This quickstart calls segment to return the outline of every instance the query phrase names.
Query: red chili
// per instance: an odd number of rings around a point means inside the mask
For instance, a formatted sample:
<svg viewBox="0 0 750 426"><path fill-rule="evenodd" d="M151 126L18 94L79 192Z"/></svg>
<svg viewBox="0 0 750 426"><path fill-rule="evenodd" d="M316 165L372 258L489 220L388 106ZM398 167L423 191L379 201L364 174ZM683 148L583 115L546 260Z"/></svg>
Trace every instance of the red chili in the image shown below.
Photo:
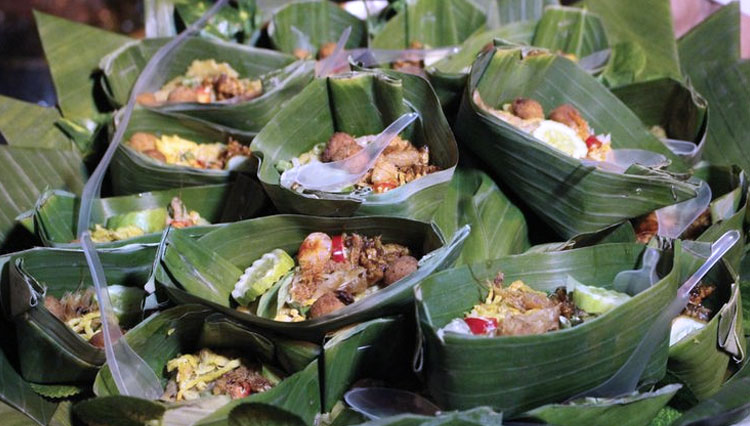
<svg viewBox="0 0 750 426"><path fill-rule="evenodd" d="M347 261L346 251L344 245L344 243L342 235L336 235L332 237L332 260L336 262L343 262Z"/></svg>
<svg viewBox="0 0 750 426"><path fill-rule="evenodd" d="M602 143L596 136L592 135L587 138L585 142L589 150L598 148L602 146Z"/></svg>
<svg viewBox="0 0 750 426"><path fill-rule="evenodd" d="M496 318L474 317L468 317L464 319L464 320L471 330L472 334L477 335L485 335L490 333L498 328L498 321Z"/></svg>
<svg viewBox="0 0 750 426"><path fill-rule="evenodd" d="M243 398L249 396L252 392L252 391L251 387L247 384L244 383L240 385L239 393L238 391L234 398Z"/></svg>
<svg viewBox="0 0 750 426"><path fill-rule="evenodd" d="M385 182L374 185L374 188L377 193L382 193L395 188L398 186L396 183L390 182Z"/></svg>

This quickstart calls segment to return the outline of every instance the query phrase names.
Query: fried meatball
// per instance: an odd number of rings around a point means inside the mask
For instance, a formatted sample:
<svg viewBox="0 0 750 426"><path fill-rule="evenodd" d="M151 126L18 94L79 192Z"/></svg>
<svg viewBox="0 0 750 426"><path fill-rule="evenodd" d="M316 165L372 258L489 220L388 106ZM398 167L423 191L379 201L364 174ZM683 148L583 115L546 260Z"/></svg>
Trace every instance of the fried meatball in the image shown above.
<svg viewBox="0 0 750 426"><path fill-rule="evenodd" d="M168 94L168 102L177 103L198 102L198 94L195 90L185 86L178 86Z"/></svg>
<svg viewBox="0 0 750 426"><path fill-rule="evenodd" d="M387 286L407 276L418 269L418 262L416 258L406 255L408 256L402 256L396 259L389 264L385 272L384 283Z"/></svg>
<svg viewBox="0 0 750 426"><path fill-rule="evenodd" d="M512 102L511 111L514 115L526 120L535 119L544 119L544 113L543 108L540 103L535 100L526 98L518 97Z"/></svg>
<svg viewBox="0 0 750 426"><path fill-rule="evenodd" d="M311 319L323 316L333 312L346 306L333 292L329 292L317 299L312 305L309 312L309 316Z"/></svg>
<svg viewBox="0 0 750 426"><path fill-rule="evenodd" d="M576 108L569 104L564 104L554 109L550 114L550 120L556 121L566 125L575 130L580 138L585 141L590 134L589 131L589 126L585 119L580 114Z"/></svg>
<svg viewBox="0 0 750 426"><path fill-rule="evenodd" d="M143 155L144 154L158 161L162 162L166 162L166 158L163 153L155 149L151 150L143 151Z"/></svg>
<svg viewBox="0 0 750 426"><path fill-rule="evenodd" d="M154 106L159 104L154 94L150 92L140 93L136 98L136 102L141 105L148 106Z"/></svg>
<svg viewBox="0 0 750 426"><path fill-rule="evenodd" d="M301 48L295 48L293 51L293 56L294 56L298 59L302 60L310 58L311 56L310 52L308 50Z"/></svg>
<svg viewBox="0 0 750 426"><path fill-rule="evenodd" d="M349 134L341 132L335 132L328 142L324 151L321 157L321 162L330 162L342 160L352 156L364 148L358 145L354 138Z"/></svg>
<svg viewBox="0 0 750 426"><path fill-rule="evenodd" d="M139 152L144 152L157 149L156 144L157 140L158 140L156 136L150 133L141 132L137 132L132 135L129 141L129 145L135 150Z"/></svg>
<svg viewBox="0 0 750 426"><path fill-rule="evenodd" d="M333 42L329 42L322 45L319 50L318 55L318 59L324 59L332 55L335 49L337 44Z"/></svg>

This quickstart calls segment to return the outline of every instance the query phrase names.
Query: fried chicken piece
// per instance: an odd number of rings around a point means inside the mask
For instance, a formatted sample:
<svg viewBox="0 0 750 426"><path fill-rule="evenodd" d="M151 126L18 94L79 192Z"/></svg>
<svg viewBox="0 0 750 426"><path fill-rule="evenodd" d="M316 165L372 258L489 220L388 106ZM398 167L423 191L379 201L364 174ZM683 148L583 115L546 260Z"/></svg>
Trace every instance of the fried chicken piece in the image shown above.
<svg viewBox="0 0 750 426"><path fill-rule="evenodd" d="M226 149L219 157L220 168L223 169L228 161L232 158L238 156L250 157L252 153L249 147L240 143L235 140L230 138L228 143Z"/></svg>
<svg viewBox="0 0 750 426"><path fill-rule="evenodd" d="M716 286L701 283L691 291L689 301L686 307L683 311L683 314L704 321L708 322L711 318L712 311L703 305L703 301L716 291Z"/></svg>
<svg viewBox="0 0 750 426"><path fill-rule="evenodd" d="M324 151L321 156L321 162L328 162L339 161L350 157L363 149L350 134L342 132L335 132L329 140Z"/></svg>
<svg viewBox="0 0 750 426"><path fill-rule="evenodd" d="M384 285L388 286L398 281L416 271L418 267L418 261L414 257L406 255L398 258L388 264L383 281Z"/></svg>
<svg viewBox="0 0 750 426"><path fill-rule="evenodd" d="M244 94L244 86L239 79L230 77L226 73L222 73L218 76L211 78L209 82L213 87L216 95L216 99L220 101L234 98Z"/></svg>
<svg viewBox="0 0 750 426"><path fill-rule="evenodd" d="M636 219L635 230L636 236L636 240L641 243L646 244L658 233L658 220L655 212L651 212L646 215Z"/></svg>
<svg viewBox="0 0 750 426"><path fill-rule="evenodd" d="M155 106L159 104L154 94L150 92L145 92L137 95L136 100L137 104L145 106Z"/></svg>
<svg viewBox="0 0 750 426"><path fill-rule="evenodd" d="M513 102L511 106L511 112L515 115L525 120L537 119L544 120L544 110L540 103L535 100L527 98L517 97Z"/></svg>
<svg viewBox="0 0 750 426"><path fill-rule="evenodd" d="M212 391L213 395L219 395L223 394L228 395L233 399L243 398L252 394L263 392L270 390L273 386L271 382L256 371L249 369L243 365L225 374L216 381Z"/></svg>
<svg viewBox="0 0 750 426"><path fill-rule="evenodd" d="M700 236L707 228L711 226L711 218L710 209L706 209L694 222L690 224L686 230L682 233L682 239L690 240L694 240Z"/></svg>
<svg viewBox="0 0 750 426"><path fill-rule="evenodd" d="M167 98L168 102L176 103L199 102L198 93L194 89L184 86L179 86L172 90L169 94Z"/></svg>
<svg viewBox="0 0 750 426"><path fill-rule="evenodd" d="M61 321L66 322L71 319L80 317L94 311L98 310L98 306L95 295L94 290L90 288L84 291L76 292L70 292L66 293L59 299L50 295L45 296L44 304L46 309Z"/></svg>
<svg viewBox="0 0 750 426"><path fill-rule="evenodd" d="M554 121L562 123L575 130L580 138L585 141L590 136L589 125L576 108L569 104L563 104L551 111L549 118Z"/></svg>
<svg viewBox="0 0 750 426"><path fill-rule="evenodd" d="M129 145L135 150L139 152L144 152L157 149L156 142L157 144L158 139L156 136L150 133L140 132L135 132L131 137L129 141Z"/></svg>
<svg viewBox="0 0 750 426"><path fill-rule="evenodd" d="M315 318L326 315L346 306L333 292L328 292L316 300L312 305L309 312L310 318Z"/></svg>
<svg viewBox="0 0 750 426"><path fill-rule="evenodd" d="M329 42L324 44L320 47L318 54L318 59L324 59L328 57L333 54L337 45L337 43L333 42Z"/></svg>
<svg viewBox="0 0 750 426"><path fill-rule="evenodd" d="M557 306L540 309L530 313L521 315L509 315L504 318L499 327L498 334L506 336L513 335L513 336L541 334L559 329L560 306Z"/></svg>
<svg viewBox="0 0 750 426"><path fill-rule="evenodd" d="M403 57L393 62L392 66L394 70L421 76L426 77L424 70L424 61L417 55L406 53ZM411 50L419 50L424 49L424 45L420 42L415 40L410 43L409 48Z"/></svg>

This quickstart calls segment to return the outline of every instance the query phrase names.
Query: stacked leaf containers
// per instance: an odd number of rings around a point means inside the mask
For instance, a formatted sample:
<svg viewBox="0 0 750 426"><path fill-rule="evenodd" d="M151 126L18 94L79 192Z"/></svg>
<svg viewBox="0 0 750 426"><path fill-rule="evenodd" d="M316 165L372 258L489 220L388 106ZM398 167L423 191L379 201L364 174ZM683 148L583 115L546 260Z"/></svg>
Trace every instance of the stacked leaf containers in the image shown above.
<svg viewBox="0 0 750 426"><path fill-rule="evenodd" d="M38 13L36 19L59 99L59 112L2 97L0 127L10 146L1 146L3 210L3 235L0 411L18 423L162 424L499 424L504 420L566 425L734 423L746 416L749 389L742 296L750 157L741 142L750 121L749 67L739 60L739 6L726 6L677 41L667 0L581 2L569 8L551 0L398 0L376 10L374 2L292 1L274 5L247 0L226 5L151 74L143 75L149 61L177 30L196 22L212 5L208 1L175 2L172 14L149 9L154 38L135 40ZM117 366L106 361L99 308L77 228L81 186L119 129L124 135L112 159L101 198L94 200L90 227L125 342L146 362L165 392L159 399L120 394ZM306 168L337 164L372 149L382 131L407 113L417 116L376 158L367 174L335 188L324 184L337 175L319 172L311 188L301 178ZM676 298L678 289L706 260L715 242L728 232L738 232L740 239L706 275L666 334L649 331ZM624 365L634 384L596 399L590 391L620 373ZM643 350L645 340L654 348L637 369L627 362ZM130 93L139 76L148 80L143 93ZM70 54L80 40L91 40L90 48ZM124 111L130 97L137 103L130 118Z"/></svg>

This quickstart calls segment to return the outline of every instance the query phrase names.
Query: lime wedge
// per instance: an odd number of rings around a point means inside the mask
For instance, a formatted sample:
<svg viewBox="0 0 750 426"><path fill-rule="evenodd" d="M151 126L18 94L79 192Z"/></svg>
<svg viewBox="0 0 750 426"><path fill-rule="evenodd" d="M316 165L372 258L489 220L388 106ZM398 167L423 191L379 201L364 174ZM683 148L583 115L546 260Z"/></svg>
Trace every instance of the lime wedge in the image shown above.
<svg viewBox="0 0 750 426"><path fill-rule="evenodd" d="M588 152L586 144L577 134L573 129L561 123L550 120L543 120L533 132L532 135L536 138L574 158L582 158L586 156Z"/></svg>
<svg viewBox="0 0 750 426"><path fill-rule="evenodd" d="M685 315L681 315L673 319L670 334L670 341L669 345L672 346L681 341L692 333L705 327L706 323L697 319Z"/></svg>
<svg viewBox="0 0 750 426"><path fill-rule="evenodd" d="M593 286L588 286L578 282L569 276L567 290L573 291L572 298L578 308L590 314L603 314L626 302L630 299L629 295L615 291Z"/></svg>
<svg viewBox="0 0 750 426"><path fill-rule="evenodd" d="M240 305L246 306L252 302L268 290L276 282L289 271L294 268L295 264L294 260L283 250L279 249L275 249L253 262L251 266L246 269L235 285L232 296Z"/></svg>

